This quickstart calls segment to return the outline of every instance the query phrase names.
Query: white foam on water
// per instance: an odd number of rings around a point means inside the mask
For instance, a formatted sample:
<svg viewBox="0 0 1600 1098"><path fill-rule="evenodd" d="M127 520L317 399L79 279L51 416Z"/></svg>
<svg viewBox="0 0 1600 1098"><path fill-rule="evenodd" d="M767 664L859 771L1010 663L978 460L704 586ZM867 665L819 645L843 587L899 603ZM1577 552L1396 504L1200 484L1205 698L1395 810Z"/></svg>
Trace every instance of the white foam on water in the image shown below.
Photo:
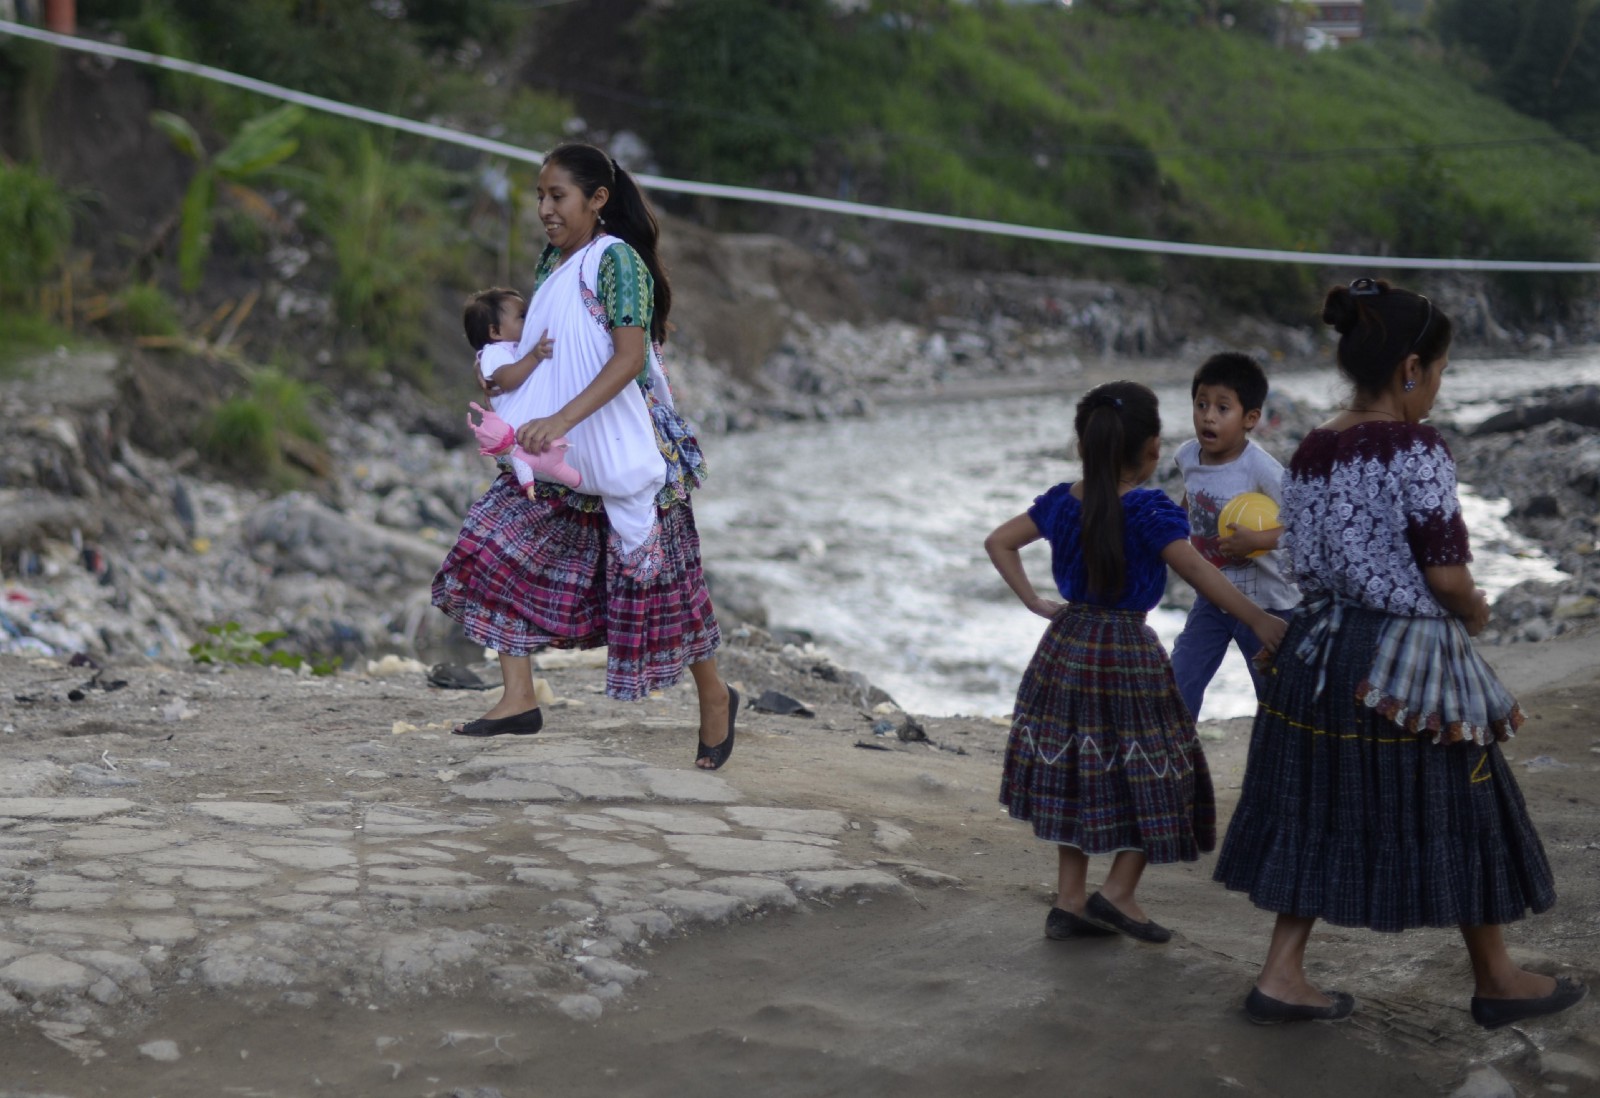
<svg viewBox="0 0 1600 1098"><path fill-rule="evenodd" d="M775 625L809 630L845 666L862 671L910 710L932 715L1005 713L1046 623L1024 610L995 573L981 544L988 533L1055 483L1078 477L1071 426L1076 387L1064 395L892 409L871 418L793 424L710 440L713 475L695 499L707 565L716 573L748 577L758 583ZM1441 418L1478 422L1509 400L1508 377L1529 390L1600 378L1600 354L1539 364L1495 362L1454 363L1439 408ZM1461 496L1475 550L1474 577L1492 596L1525 579L1556 579L1562 575L1541 551L1505 526L1508 501L1480 499L1466 485ZM1207 693L1203 718L1226 718L1253 713L1255 702L1245 663L1232 649ZM1341 386L1331 370L1273 376L1274 391L1324 407L1336 403ZM1158 387L1167 429L1165 454L1190 435L1187 387ZM1043 590L1050 587L1049 549L1038 543L1023 552L1030 576ZM1184 621L1182 610L1157 609L1148 619L1169 649Z"/></svg>

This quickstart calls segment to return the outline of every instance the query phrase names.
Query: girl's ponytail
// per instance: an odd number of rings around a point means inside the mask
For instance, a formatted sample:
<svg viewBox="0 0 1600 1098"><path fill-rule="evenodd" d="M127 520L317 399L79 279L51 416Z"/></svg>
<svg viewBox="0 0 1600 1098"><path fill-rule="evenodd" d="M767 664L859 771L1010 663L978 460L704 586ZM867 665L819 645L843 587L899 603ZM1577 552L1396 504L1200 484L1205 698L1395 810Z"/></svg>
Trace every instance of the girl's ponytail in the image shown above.
<svg viewBox="0 0 1600 1098"><path fill-rule="evenodd" d="M654 289L654 303L650 336L657 343L665 341L672 297L669 280L658 254L659 224L647 199L631 175L600 149L580 142L560 145L547 154L546 161L564 168L585 195L591 197L602 185L608 189L608 199L599 212L604 230L629 244L642 258L652 277Z"/></svg>
<svg viewBox="0 0 1600 1098"><path fill-rule="evenodd" d="M1123 515L1120 487L1125 474L1140 469L1149 440L1160 435L1160 422L1156 395L1143 385L1126 381L1103 384L1090 391L1076 406L1075 424L1083 473L1083 519L1081 540L1089 595L1097 602L1113 604L1121 598L1126 582Z"/></svg>

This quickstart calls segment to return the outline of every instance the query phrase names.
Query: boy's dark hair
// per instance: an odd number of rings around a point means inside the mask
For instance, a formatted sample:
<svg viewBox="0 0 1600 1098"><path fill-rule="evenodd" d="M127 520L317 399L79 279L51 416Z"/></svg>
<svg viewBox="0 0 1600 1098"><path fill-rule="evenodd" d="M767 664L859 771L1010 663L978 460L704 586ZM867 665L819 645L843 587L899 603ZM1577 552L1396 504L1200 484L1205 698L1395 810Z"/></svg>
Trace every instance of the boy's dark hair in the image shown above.
<svg viewBox="0 0 1600 1098"><path fill-rule="evenodd" d="M1229 388L1236 394L1245 412L1262 410L1269 388L1264 370L1252 356L1236 352L1224 352L1213 355L1203 363L1195 373L1191 387L1191 398L1196 396L1201 385L1214 385Z"/></svg>
<svg viewBox="0 0 1600 1098"><path fill-rule="evenodd" d="M492 341L491 328L500 325L500 312L502 304L508 300L522 300L522 294L512 289L497 287L476 292L468 298L464 306L463 323L466 336L474 350L480 350Z"/></svg>

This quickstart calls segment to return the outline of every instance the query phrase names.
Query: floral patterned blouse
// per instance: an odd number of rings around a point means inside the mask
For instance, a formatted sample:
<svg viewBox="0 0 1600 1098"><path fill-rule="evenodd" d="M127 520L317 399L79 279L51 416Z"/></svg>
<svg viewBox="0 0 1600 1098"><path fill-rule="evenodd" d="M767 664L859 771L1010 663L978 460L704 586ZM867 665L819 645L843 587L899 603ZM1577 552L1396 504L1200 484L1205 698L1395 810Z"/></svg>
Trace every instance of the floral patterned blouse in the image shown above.
<svg viewBox="0 0 1600 1098"><path fill-rule="evenodd" d="M1287 549L1295 577L1307 602L1327 593L1395 616L1446 617L1447 613L1430 592L1422 570L1427 567L1469 563L1472 559L1457 493L1456 464L1442 437L1432 427L1395 422L1367 422L1338 431L1320 428L1307 435L1292 459L1283 484L1283 546Z"/></svg>

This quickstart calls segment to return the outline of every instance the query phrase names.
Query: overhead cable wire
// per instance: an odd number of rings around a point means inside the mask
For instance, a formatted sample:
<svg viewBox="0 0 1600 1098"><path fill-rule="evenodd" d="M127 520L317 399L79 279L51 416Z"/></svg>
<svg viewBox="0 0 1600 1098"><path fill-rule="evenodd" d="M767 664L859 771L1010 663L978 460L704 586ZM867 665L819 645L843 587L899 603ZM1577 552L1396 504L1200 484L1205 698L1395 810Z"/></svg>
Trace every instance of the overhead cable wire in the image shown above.
<svg viewBox="0 0 1600 1098"><path fill-rule="evenodd" d="M1547 273L1600 273L1600 262L1575 262L1409 257L1298 251L1122 237L918 211L749 187L678 179L637 172L638 183L654 191L825 212L903 224L1127 252L1331 267ZM105 42L65 35L1 19L0 34L47 43L59 48L148 65L205 79L326 113L477 150L510 160L539 165L544 157L536 151L434 123L422 122L326 98L203 64Z"/></svg>

